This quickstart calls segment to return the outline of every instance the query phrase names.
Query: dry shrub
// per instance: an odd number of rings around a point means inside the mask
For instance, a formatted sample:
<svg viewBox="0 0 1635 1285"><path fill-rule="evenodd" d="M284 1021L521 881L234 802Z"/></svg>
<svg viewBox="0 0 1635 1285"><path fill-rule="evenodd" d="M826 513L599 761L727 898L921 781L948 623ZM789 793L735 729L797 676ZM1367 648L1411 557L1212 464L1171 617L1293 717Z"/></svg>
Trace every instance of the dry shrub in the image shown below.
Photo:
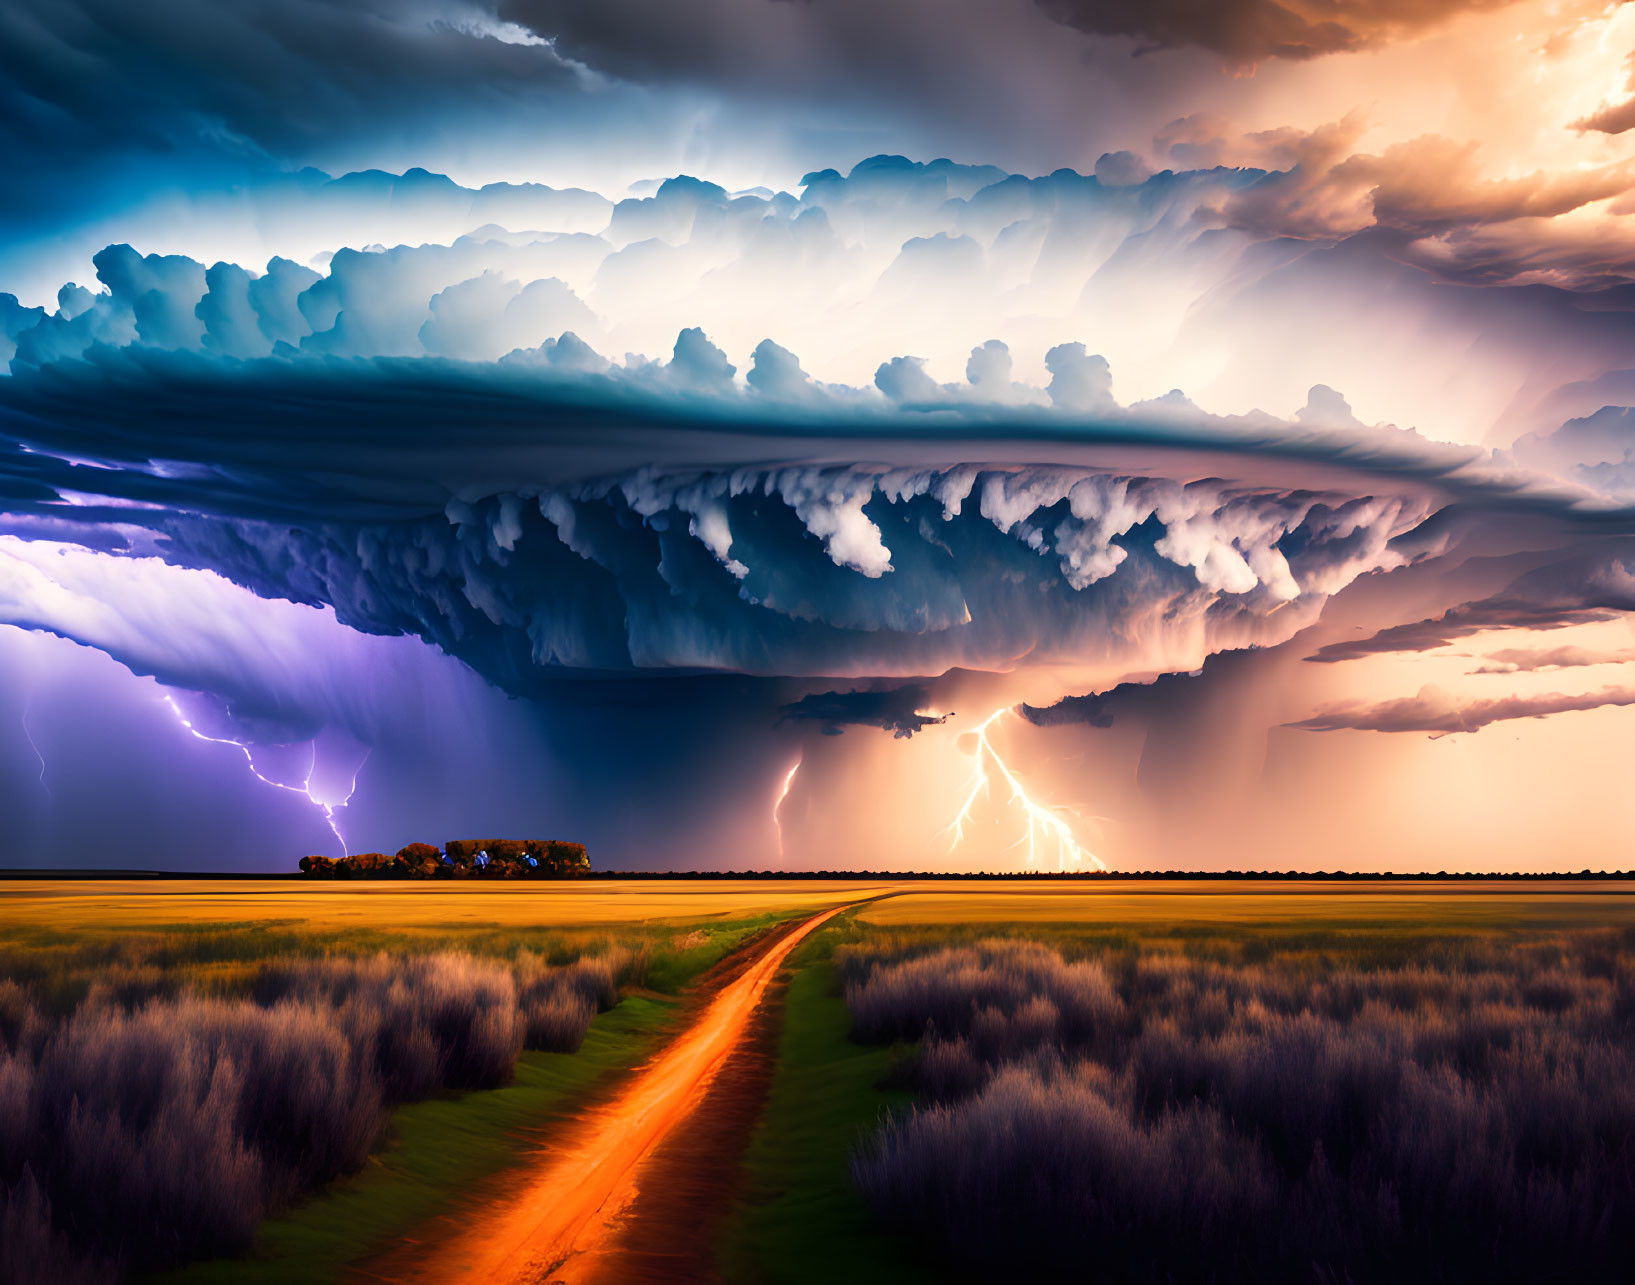
<svg viewBox="0 0 1635 1285"><path fill-rule="evenodd" d="M11 1187L0 1188L0 1280L27 1285L33 1282L49 1282L53 1285L98 1285L118 1278L113 1264L79 1255L53 1226L50 1204L30 1172L25 1171L23 1177Z"/></svg>
<svg viewBox="0 0 1635 1285"><path fill-rule="evenodd" d="M1011 1065L996 1072L980 1092L959 1105L936 1105L886 1126L853 1166L856 1179L868 1201L888 1216L915 1226L935 1226L954 1259L1060 1272L1077 1263L1115 1280L1126 1279L1129 1266L1162 1257L1179 1228L1214 1241L1214 1250L1230 1252L1242 1229L1268 1216L1277 1192L1255 1147L1229 1129L1216 1113L1196 1106L1143 1121L1130 1109L1125 1087L1093 1062L1053 1071Z"/></svg>
<svg viewBox="0 0 1635 1285"><path fill-rule="evenodd" d="M617 1002L620 984L639 975L646 957L625 950L551 969L535 956L508 965L457 954L295 959L262 966L247 998L226 999L179 991L168 973L138 964L111 969L66 1016L54 1018L18 984L0 980L0 1280L23 1283L95 1279L169 1267L202 1256L243 1252L265 1213L364 1163L394 1105L446 1091L496 1087L509 1079L522 1046L577 1049L596 1010Z"/></svg>
<svg viewBox="0 0 1635 1285"><path fill-rule="evenodd" d="M525 1048L571 1053L578 1050L595 1014L616 1005L622 988L639 983L645 974L648 953L615 946L602 955L585 957L560 967L549 967L540 956L525 952L518 958L515 968L525 1026Z"/></svg>
<svg viewBox="0 0 1635 1285"><path fill-rule="evenodd" d="M1098 962L1065 962L1059 953L1033 943L993 941L880 964L869 972L866 981L848 980L847 997L855 1034L864 1039L918 1038L930 1026L941 1036L964 1035L996 1053L1024 1045L1038 1036L1092 1042L1118 1022L1122 1007L1108 974Z"/></svg>
<svg viewBox="0 0 1635 1285"><path fill-rule="evenodd" d="M915 1071L926 1103L885 1126L853 1159L856 1182L881 1215L914 1229L962 1271L1013 1278L1225 1281L1553 1279L1569 1266L1575 1280L1623 1281L1635 1256L1635 1043L1628 957L1607 958L1604 938L1523 952L1475 944L1401 967L1367 969L1343 958L1234 964L1164 954L1071 965L1037 944L996 942L849 965L848 998L859 1034L921 1040ZM1094 978L1114 978L1110 1002Z"/></svg>
<svg viewBox="0 0 1635 1285"><path fill-rule="evenodd" d="M569 989L543 988L528 997L525 1006L525 1044L527 1048L542 1051L572 1053L579 1049L597 1011L594 1001Z"/></svg>

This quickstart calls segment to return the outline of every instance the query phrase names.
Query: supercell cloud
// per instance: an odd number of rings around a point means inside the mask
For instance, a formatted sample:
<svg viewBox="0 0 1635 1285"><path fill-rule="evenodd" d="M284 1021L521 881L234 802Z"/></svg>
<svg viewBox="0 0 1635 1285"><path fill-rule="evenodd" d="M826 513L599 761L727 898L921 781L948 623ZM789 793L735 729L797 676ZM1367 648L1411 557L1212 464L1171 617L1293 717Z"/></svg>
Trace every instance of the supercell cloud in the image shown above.
<svg viewBox="0 0 1635 1285"><path fill-rule="evenodd" d="M1266 865L1378 860L1380 833L1345 821L1421 777L1475 790L1451 736L1432 760L1345 733L1547 727L1484 750L1539 793L1517 799L1514 850L1466 853L1467 865L1528 864L1527 847L1572 824L1587 861L1614 859L1613 817L1564 813L1543 785L1568 742L1589 762L1627 734L1635 516L1635 270L1627 251L1635 161L1616 127L1635 22L1597 6L1006 3L772 4L484 4L253 6L226 15L179 0L135 16L87 1L10 14L2 158L19 178L0 268L0 642L17 661L0 691L0 787L33 864L115 864L81 800L147 781L145 864L277 866L299 854L505 828L583 838L612 866L824 864L838 842L857 866L1008 865L1021 850L1003 807L950 851L946 830L974 761L1001 755L1084 846L1117 869L1188 861ZM1474 86L1436 104L1420 95L1425 69L1473 57L1534 77L1532 116ZM1443 818L1405 819L1390 848L1406 864L1449 865ZM205 769L240 801L188 838ZM130 714L93 752L99 709ZM789 788L774 831L765 802Z"/></svg>

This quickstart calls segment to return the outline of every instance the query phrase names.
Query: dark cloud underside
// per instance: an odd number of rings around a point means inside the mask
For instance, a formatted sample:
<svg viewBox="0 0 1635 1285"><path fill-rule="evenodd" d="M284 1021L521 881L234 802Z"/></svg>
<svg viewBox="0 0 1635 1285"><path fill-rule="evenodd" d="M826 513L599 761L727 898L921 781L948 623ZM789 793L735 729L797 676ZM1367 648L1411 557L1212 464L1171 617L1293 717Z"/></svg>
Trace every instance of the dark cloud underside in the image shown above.
<svg viewBox="0 0 1635 1285"><path fill-rule="evenodd" d="M1635 705L1635 688L1610 686L1589 693L1567 694L1556 693L1463 701L1430 687L1417 696L1370 705L1350 705L1331 709L1287 726L1312 731L1360 730L1392 733L1417 732L1438 735L1475 732L1497 722Z"/></svg>
<svg viewBox="0 0 1635 1285"><path fill-rule="evenodd" d="M1251 63L1270 58L1305 59L1351 51L1417 34L1460 14L1507 7L1513 0L1274 0L1036 0L1042 10L1060 22L1097 35L1132 37L1146 48L1193 46L1216 52L1235 62Z"/></svg>

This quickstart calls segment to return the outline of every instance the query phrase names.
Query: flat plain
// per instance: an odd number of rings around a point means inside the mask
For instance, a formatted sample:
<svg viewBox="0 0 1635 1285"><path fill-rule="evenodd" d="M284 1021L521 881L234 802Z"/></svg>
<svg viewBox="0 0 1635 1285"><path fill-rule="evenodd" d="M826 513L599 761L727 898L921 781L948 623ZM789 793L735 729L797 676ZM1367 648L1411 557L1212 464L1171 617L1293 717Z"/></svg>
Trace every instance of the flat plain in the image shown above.
<svg viewBox="0 0 1635 1285"><path fill-rule="evenodd" d="M0 926L96 927L137 929L205 922L298 922L315 929L373 928L399 930L486 926L555 929L650 923L683 924L764 914L822 910L838 904L878 900L859 917L880 925L954 923L1236 923L1246 927L1321 923L1375 925L1421 920L1454 925L1635 921L1635 883L1616 880L1163 880L944 880L640 879L528 884L468 882L314 882L201 879L59 881L20 879L0 883Z"/></svg>
<svg viewBox="0 0 1635 1285"><path fill-rule="evenodd" d="M0 925L111 926L136 929L199 922L299 921L316 928L375 927L406 930L431 926L581 927L651 922L684 922L824 908L896 887L880 881L635 880L522 883L461 881L401 882L202 879L17 880L0 883Z"/></svg>
<svg viewBox="0 0 1635 1285"><path fill-rule="evenodd" d="M1151 928L1158 925L1235 927L1252 930L1325 927L1384 928L1422 924L1443 928L1635 923L1635 883L1612 880L1276 880L1098 880L1090 881L1020 881L899 884L889 890L898 894L862 910L859 918L878 925L986 924L1073 924Z"/></svg>
<svg viewBox="0 0 1635 1285"><path fill-rule="evenodd" d="M1412 1278L1416 1262L1450 1280L1480 1279L1494 1255L1575 1262L1590 1281L1626 1257L1626 1224L1543 1217L1526 1202L1589 1192L1603 1209L1635 1209L1635 883L1618 880L759 880L748 878L513 884L304 883L285 880L15 880L0 884L0 1101L14 1146L0 1162L0 1201L16 1279L117 1279L160 1272L179 1281L417 1279L493 1229L541 1226L566 1157L599 1164L625 1218L578 1217L574 1234L512 1255L556 1279L611 1280L652 1259L658 1228L698 1224L661 1266L665 1279L777 1281L949 1279L996 1270L999 1227L1027 1219L1034 1278L1071 1278L1090 1258L1117 1264L1121 1279L1277 1279L1281 1257L1266 1246L1301 1237L1305 1263ZM682 1085L642 1147L620 1147L614 1121L654 1083ZM1466 1169L1429 1169L1411 1143L1453 1127L1443 1148L1482 1157ZM221 1167L202 1187L169 1160L181 1148ZM689 1198L683 1142L713 1185ZM1023 1209L1004 1205L1025 1174L1045 1185ZM1254 1183L1211 1187L1208 1173L1253 1173ZM777 942L837 907L790 952ZM138 1190L121 1177L133 1165L157 1176ZM1002 1148L1042 1126L1031 1151ZM707 1057L688 1037L714 1026ZM1079 1137L1071 1164L1052 1139ZM707 1220L679 1206L708 1197Z"/></svg>

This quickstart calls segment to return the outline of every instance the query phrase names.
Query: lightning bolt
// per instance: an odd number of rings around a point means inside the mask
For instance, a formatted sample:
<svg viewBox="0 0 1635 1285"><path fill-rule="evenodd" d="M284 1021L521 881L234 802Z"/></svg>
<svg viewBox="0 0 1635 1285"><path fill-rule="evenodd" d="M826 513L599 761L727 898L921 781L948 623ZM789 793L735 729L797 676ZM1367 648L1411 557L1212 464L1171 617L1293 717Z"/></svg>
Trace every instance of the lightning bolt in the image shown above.
<svg viewBox="0 0 1635 1285"><path fill-rule="evenodd" d="M772 808L772 819L778 834L778 852L781 857L784 853L784 837L780 817L781 808L789 794L794 780L803 762L803 753L796 760L783 779Z"/></svg>
<svg viewBox="0 0 1635 1285"><path fill-rule="evenodd" d="M357 778L372 751L372 746L359 763L345 797L333 805L312 795L312 780L317 764L317 741L312 742L312 756L306 780L298 787L267 777L255 766L251 746L236 740L211 736L197 729L173 698L167 694L161 697L184 729L196 739L213 744L232 746L242 753L253 776L263 783L274 788L301 795L320 810L345 855L349 855L349 850L335 818L335 810L348 804L357 787Z"/></svg>
<svg viewBox="0 0 1635 1285"><path fill-rule="evenodd" d="M38 782L50 798L51 792L46 780L47 764L43 754L34 740L28 724L29 709L26 703L20 718L20 723L25 739L39 762Z"/></svg>
<svg viewBox="0 0 1635 1285"><path fill-rule="evenodd" d="M1090 867L1100 870L1108 869L1102 859L1078 842L1069 824L1060 814L1064 809L1051 807L1037 802L1029 796L1023 784L994 746L989 731L1011 710L1004 706L991 714L974 728L975 749L963 804L944 833L953 834L951 849L957 849L966 836L965 827L972 821L971 812L979 798L992 795L992 780L987 765L989 759L1010 792L1009 802L1021 808L1026 825L1025 833L1014 846L1027 845L1027 863L1031 867L1037 864L1041 848L1047 849L1054 843L1059 870Z"/></svg>

